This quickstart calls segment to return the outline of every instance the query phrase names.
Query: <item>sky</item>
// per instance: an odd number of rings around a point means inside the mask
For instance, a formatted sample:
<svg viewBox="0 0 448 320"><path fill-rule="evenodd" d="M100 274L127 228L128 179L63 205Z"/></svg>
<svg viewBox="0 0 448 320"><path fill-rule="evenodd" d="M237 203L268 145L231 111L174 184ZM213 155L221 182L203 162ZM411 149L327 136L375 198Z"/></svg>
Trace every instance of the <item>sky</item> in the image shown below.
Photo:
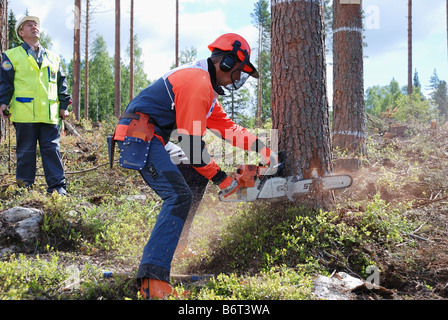
<svg viewBox="0 0 448 320"><path fill-rule="evenodd" d="M408 66L407 53L407 17L408 13L406 0L363 0L364 20L365 29L364 35L367 46L364 50L364 89L375 85L386 86L393 79L397 80L401 87L407 85L407 70ZM221 34L229 32L237 33L244 37L256 51L257 41L257 30L253 25L251 16L256 0L179 0L180 5L179 26L179 49L182 51L193 47L197 49L198 59L207 58L210 52L206 47ZM150 80L155 80L169 70L175 59L175 0L135 0L134 31L137 35L139 44L143 51L143 59L146 72ZM448 80L448 70L446 0L413 0L413 69L417 71L424 90L429 84L429 80L436 68L440 80ZM18 18L28 9L30 15L38 15L41 20L41 30L51 36L54 51L60 54L69 62L73 57L74 11L74 0L9 0L9 8ZM92 42L96 34L101 34L107 42L110 55L114 56L115 8L115 0L90 0L95 7L91 27L90 38ZM121 0L121 58L125 59L130 37L130 0ZM332 58L330 53L327 59L327 68L328 92L331 105L332 85ZM84 45L84 29L82 29L82 45ZM83 7L86 1L81 0Z"/></svg>

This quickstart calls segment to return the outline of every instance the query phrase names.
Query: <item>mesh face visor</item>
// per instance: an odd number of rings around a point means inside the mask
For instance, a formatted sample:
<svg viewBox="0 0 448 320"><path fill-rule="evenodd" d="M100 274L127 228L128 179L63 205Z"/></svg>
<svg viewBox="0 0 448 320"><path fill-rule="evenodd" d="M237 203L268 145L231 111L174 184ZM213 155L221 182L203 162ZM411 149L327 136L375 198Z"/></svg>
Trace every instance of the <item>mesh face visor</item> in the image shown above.
<svg viewBox="0 0 448 320"><path fill-rule="evenodd" d="M249 74L241 70L241 67L238 68L231 73L232 84L225 86L226 89L230 91L234 91L240 89L245 83L250 76Z"/></svg>
<svg viewBox="0 0 448 320"><path fill-rule="evenodd" d="M240 64L238 68L234 70L231 74L232 84L225 86L226 90L233 91L237 90L242 87L249 77L252 76L256 78L260 77L258 72L255 68L250 62L249 60L249 56L245 50L244 51L245 57L244 61Z"/></svg>

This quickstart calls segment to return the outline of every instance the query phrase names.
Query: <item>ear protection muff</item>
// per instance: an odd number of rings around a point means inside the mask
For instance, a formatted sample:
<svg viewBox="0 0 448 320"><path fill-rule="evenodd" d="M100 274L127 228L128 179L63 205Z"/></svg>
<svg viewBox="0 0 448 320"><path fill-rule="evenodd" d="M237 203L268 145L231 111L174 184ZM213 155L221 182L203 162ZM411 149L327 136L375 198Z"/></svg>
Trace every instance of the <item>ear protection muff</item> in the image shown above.
<svg viewBox="0 0 448 320"><path fill-rule="evenodd" d="M237 52L240 50L241 45L240 41L236 40L233 45L233 50L228 53L224 55L220 63L220 69L225 72L228 72L232 70L232 69L236 64L238 60Z"/></svg>

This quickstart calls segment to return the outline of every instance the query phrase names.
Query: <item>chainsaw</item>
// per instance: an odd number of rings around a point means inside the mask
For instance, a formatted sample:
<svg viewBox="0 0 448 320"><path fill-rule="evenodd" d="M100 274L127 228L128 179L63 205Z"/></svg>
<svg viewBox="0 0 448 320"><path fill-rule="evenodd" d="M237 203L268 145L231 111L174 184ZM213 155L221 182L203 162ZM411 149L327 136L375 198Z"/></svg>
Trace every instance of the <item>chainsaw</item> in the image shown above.
<svg viewBox="0 0 448 320"><path fill-rule="evenodd" d="M219 195L220 200L224 202L248 202L265 199L266 200L287 197L292 201L294 195L301 194L306 194L313 190L320 190L324 191L342 189L350 187L353 181L351 175L332 175L321 177L314 177L310 179L301 179L297 176L292 176L284 177L283 175L284 156L279 155L279 160L278 164L272 167L268 167L260 165L240 165L237 169L235 177L238 183L238 188L234 194L224 197L221 191ZM282 157L283 161L280 161Z"/></svg>

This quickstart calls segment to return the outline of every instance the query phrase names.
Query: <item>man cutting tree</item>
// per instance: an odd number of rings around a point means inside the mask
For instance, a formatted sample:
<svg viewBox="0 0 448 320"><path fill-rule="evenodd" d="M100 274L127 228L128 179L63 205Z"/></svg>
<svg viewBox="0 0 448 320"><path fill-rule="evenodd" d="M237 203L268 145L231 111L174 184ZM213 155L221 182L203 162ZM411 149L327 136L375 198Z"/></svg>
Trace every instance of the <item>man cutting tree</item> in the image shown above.
<svg viewBox="0 0 448 320"><path fill-rule="evenodd" d="M199 193L201 197L206 184L211 181L218 186L225 198L237 190L239 184L221 169L207 151L203 138L208 128L241 149L260 152L266 164L277 162L277 156L255 136L229 119L218 101L218 96L224 94L223 86L230 91L239 89L250 76L257 78L259 74L250 61L251 49L246 40L237 34L229 33L221 36L208 46L212 53L210 58L185 65L170 71L141 92L136 98L132 100L121 117L115 130L113 140L117 141L121 150L120 165L125 168L138 170L145 181L163 200L163 204L149 240L145 246L137 276L140 283L140 293L145 298L161 298L168 294L175 293L169 283L171 262L186 220L191 221L196 209L190 210L194 193ZM188 161L178 167L173 159L173 151L169 142L171 138L177 140Z"/></svg>

